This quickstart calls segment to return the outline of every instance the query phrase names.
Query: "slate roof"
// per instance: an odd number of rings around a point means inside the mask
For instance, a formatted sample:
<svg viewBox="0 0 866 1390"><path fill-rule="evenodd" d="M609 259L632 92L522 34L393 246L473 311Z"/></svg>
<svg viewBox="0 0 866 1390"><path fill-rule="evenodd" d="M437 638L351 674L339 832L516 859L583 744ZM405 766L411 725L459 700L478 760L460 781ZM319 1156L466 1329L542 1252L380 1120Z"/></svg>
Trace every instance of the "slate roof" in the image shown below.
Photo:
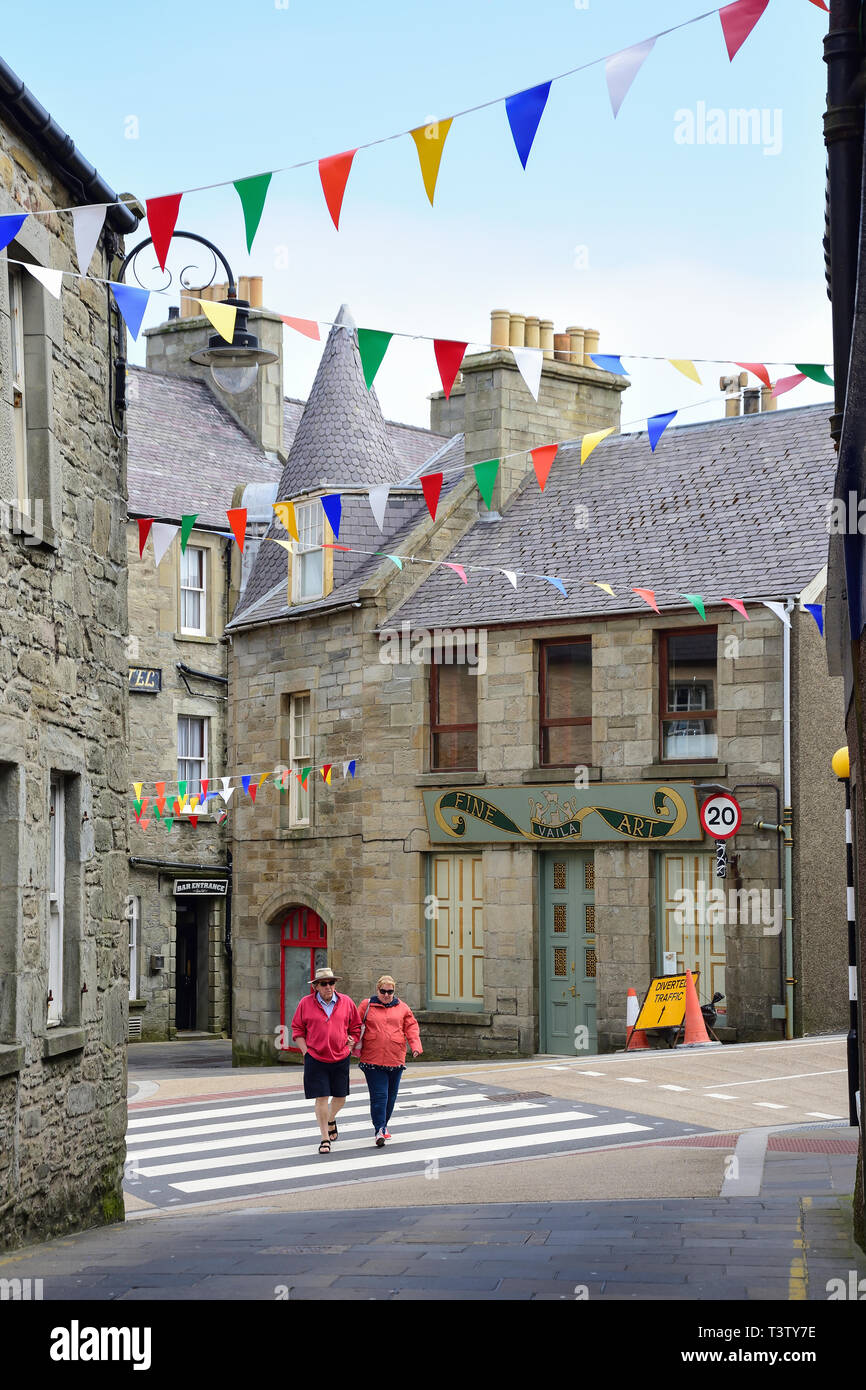
<svg viewBox="0 0 866 1390"><path fill-rule="evenodd" d="M836 459L828 431L829 406L819 405L667 429L653 454L645 432L611 437L598 446L581 469L579 446L561 447L543 494L530 473L499 522L477 523L452 551L448 559L555 576L564 581L567 599L543 579L520 576L516 592L502 572L470 574L467 586L449 571L438 568L388 619L389 625L407 620L420 627L533 621L649 610L632 587L654 588L659 609L688 607L682 593L701 593L708 603L723 598L769 598L798 593L820 570L827 558L826 502L832 495ZM575 528L575 505L587 507L587 527ZM608 582L618 597L610 598L592 582Z"/></svg>
<svg viewBox="0 0 866 1390"><path fill-rule="evenodd" d="M226 511L231 505L234 488L240 483L275 482L281 467L241 428L204 382L131 367L128 380L127 405L129 515L179 521L183 514L198 513L198 525L228 530Z"/></svg>
<svg viewBox="0 0 866 1390"><path fill-rule="evenodd" d="M447 436L439 435L428 429L385 419L385 426L400 467L400 477L404 478L423 465L430 456L447 440ZM296 398L285 397L284 404L283 437L286 450L291 448L306 403Z"/></svg>

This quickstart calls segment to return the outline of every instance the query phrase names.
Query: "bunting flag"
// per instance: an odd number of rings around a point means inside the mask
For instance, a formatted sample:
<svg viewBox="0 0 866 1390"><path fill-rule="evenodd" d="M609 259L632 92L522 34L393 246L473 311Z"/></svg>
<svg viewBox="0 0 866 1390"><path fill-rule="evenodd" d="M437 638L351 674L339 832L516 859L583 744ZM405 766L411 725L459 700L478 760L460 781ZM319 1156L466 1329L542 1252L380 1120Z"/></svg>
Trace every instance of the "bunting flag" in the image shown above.
<svg viewBox="0 0 866 1390"><path fill-rule="evenodd" d="M550 576L537 576L544 579L555 587L563 596L567 598L567 592L561 578Z"/></svg>
<svg viewBox="0 0 866 1390"><path fill-rule="evenodd" d="M317 321L281 315L282 322L291 328L309 338L316 341L320 341L320 333Z"/></svg>
<svg viewBox="0 0 866 1390"><path fill-rule="evenodd" d="M140 804L142 794L143 782L134 782L133 784L136 802Z"/></svg>
<svg viewBox="0 0 866 1390"><path fill-rule="evenodd" d="M390 559L401 572L403 568L403 563L402 558L394 554L387 554L386 558Z"/></svg>
<svg viewBox="0 0 866 1390"><path fill-rule="evenodd" d="M632 591L642 598L647 605L651 607L656 613L660 615L655 598L655 593L652 589L638 588L633 588Z"/></svg>
<svg viewBox="0 0 866 1390"><path fill-rule="evenodd" d="M359 328L357 332L359 352L366 386L370 390L393 335L389 332Z"/></svg>
<svg viewBox="0 0 866 1390"><path fill-rule="evenodd" d="M143 557L143 551L147 541L153 522L152 518L138 519L140 559Z"/></svg>
<svg viewBox="0 0 866 1390"><path fill-rule="evenodd" d="M227 811L223 808L221 808L214 813L214 819L217 824L222 824L227 818Z"/></svg>
<svg viewBox="0 0 866 1390"><path fill-rule="evenodd" d="M332 764L326 764L320 769L324 780L329 786L331 781Z"/></svg>
<svg viewBox="0 0 866 1390"><path fill-rule="evenodd" d="M702 596L695 594L683 594L682 597L686 598L698 611L703 621L706 621L705 605Z"/></svg>
<svg viewBox="0 0 866 1390"><path fill-rule="evenodd" d="M449 399L452 388L467 348L468 342L439 339L434 339L434 353L445 397Z"/></svg>
<svg viewBox="0 0 866 1390"><path fill-rule="evenodd" d="M721 601L728 604L744 617L746 620L750 620L744 604L742 601L730 598L722 598Z"/></svg>
<svg viewBox="0 0 866 1390"><path fill-rule="evenodd" d="M164 781L160 782L159 781L155 783L156 796L156 803L161 814L164 810L165 802L165 792L166 784Z"/></svg>
<svg viewBox="0 0 866 1390"><path fill-rule="evenodd" d="M251 799L254 803L257 790L257 786L251 786L252 780L252 775L243 775L241 779L244 793L250 796Z"/></svg>
<svg viewBox="0 0 866 1390"><path fill-rule="evenodd" d="M247 508L236 508L227 510L227 516L233 534L239 549L243 552L244 548L247 513Z"/></svg>
<svg viewBox="0 0 866 1390"><path fill-rule="evenodd" d="M818 383L830 386L835 384L828 374L823 364L795 364L795 368L797 372L802 374L809 379Z"/></svg>
<svg viewBox="0 0 866 1390"><path fill-rule="evenodd" d="M181 805L185 805L187 798L187 791L188 783L186 780L178 781L178 790L181 801Z"/></svg>
<svg viewBox="0 0 866 1390"><path fill-rule="evenodd" d="M176 525L154 522L152 528L155 565L159 567L164 557L179 529Z"/></svg>
<svg viewBox="0 0 866 1390"><path fill-rule="evenodd" d="M164 272L169 248L178 216L182 193L149 199L145 202L148 225L160 269Z"/></svg>
<svg viewBox="0 0 866 1390"><path fill-rule="evenodd" d="M181 554L185 553L186 547L191 533L194 527L198 514L188 514L181 517Z"/></svg>
<svg viewBox="0 0 866 1390"><path fill-rule="evenodd" d="M170 833L174 822L174 816L170 816L163 814L163 823L167 832Z"/></svg>
<svg viewBox="0 0 866 1390"><path fill-rule="evenodd" d="M468 584L467 576L464 567L458 564L445 561L446 567L451 568L461 579L464 584Z"/></svg>
<svg viewBox="0 0 866 1390"><path fill-rule="evenodd" d="M112 291L119 310L127 328L134 340L137 338L150 295L148 290L113 282L108 282Z"/></svg>
<svg viewBox="0 0 866 1390"><path fill-rule="evenodd" d="M339 494L326 494L321 497L321 503L327 519L335 538L338 539L341 519L341 498Z"/></svg>
<svg viewBox="0 0 866 1390"><path fill-rule="evenodd" d="M319 160L319 175L326 203L335 228L339 231L339 222L344 194L348 178L357 149L353 149L342 153L324 158Z"/></svg>
<svg viewBox="0 0 866 1390"><path fill-rule="evenodd" d="M490 509L496 479L500 464L500 459L492 459L480 463L473 466L477 484L482 497L488 509Z"/></svg>
<svg viewBox="0 0 866 1390"><path fill-rule="evenodd" d="M619 52L606 59L606 79L614 117L616 118L624 100L638 72L655 45L656 39L653 37Z"/></svg>
<svg viewBox="0 0 866 1390"><path fill-rule="evenodd" d="M664 431L677 415L677 410L654 416L649 418L647 422L648 430L648 435L651 446L651 451L654 452L657 444Z"/></svg>
<svg viewBox="0 0 866 1390"><path fill-rule="evenodd" d="M82 206L72 210L73 232L76 250L76 256L80 273L86 276L104 224L107 212L106 206Z"/></svg>
<svg viewBox="0 0 866 1390"><path fill-rule="evenodd" d="M811 0L811 2L819 8L829 13L829 6L825 2L825 0Z"/></svg>
<svg viewBox="0 0 866 1390"><path fill-rule="evenodd" d="M762 601L764 606L774 613L777 618L784 623L786 627L791 628L790 617L784 605L778 602L770 601Z"/></svg>
<svg viewBox="0 0 866 1390"><path fill-rule="evenodd" d="M604 582L596 581L592 581L593 584L601 589L613 598L617 596L610 585Z"/></svg>
<svg viewBox="0 0 866 1390"><path fill-rule="evenodd" d="M669 363L688 379L702 386L702 382L694 363L688 359L667 359Z"/></svg>
<svg viewBox="0 0 866 1390"><path fill-rule="evenodd" d="M517 573L506 569L500 571L504 574L511 584L514 589L516 590L518 586L517 581Z"/></svg>
<svg viewBox="0 0 866 1390"><path fill-rule="evenodd" d="M0 250L4 249L17 235L26 219L27 214L20 215L0 215Z"/></svg>
<svg viewBox="0 0 866 1390"><path fill-rule="evenodd" d="M218 334L230 345L233 341L235 328L236 310L235 306L199 298L195 301L200 305L204 313Z"/></svg>
<svg viewBox="0 0 866 1390"><path fill-rule="evenodd" d="M581 466L585 463L595 448L606 438L614 432L615 427L609 427L605 429L590 433L583 436L581 443Z"/></svg>
<svg viewBox="0 0 866 1390"><path fill-rule="evenodd" d="M349 761L348 765L348 769L350 776L354 779L355 775L356 763L355 759Z"/></svg>
<svg viewBox="0 0 866 1390"><path fill-rule="evenodd" d="M537 480L541 491L543 491L558 449L558 444L540 446L530 451Z"/></svg>
<svg viewBox="0 0 866 1390"><path fill-rule="evenodd" d="M511 351L521 375L534 400L537 402L538 398L543 360L543 353L541 349L521 347L511 347Z"/></svg>
<svg viewBox="0 0 866 1390"><path fill-rule="evenodd" d="M752 362L737 362L734 364L757 376L769 389L771 387L771 383L768 370L764 364Z"/></svg>
<svg viewBox="0 0 866 1390"><path fill-rule="evenodd" d="M204 777L201 781L201 802L203 806L208 798L208 793L209 779Z"/></svg>
<svg viewBox="0 0 866 1390"><path fill-rule="evenodd" d="M629 374L623 366L619 355L615 355L595 353L589 355L591 360L601 369L615 375L622 375L627 376Z"/></svg>
<svg viewBox="0 0 866 1390"><path fill-rule="evenodd" d="M423 475L421 481L422 489L431 519L435 521L438 504L444 477L442 472Z"/></svg>
<svg viewBox="0 0 866 1390"><path fill-rule="evenodd" d="M384 529L384 516L388 501L389 489L388 485L380 485L368 490L368 499L374 519L380 532Z"/></svg>
<svg viewBox="0 0 866 1390"><path fill-rule="evenodd" d="M273 503L273 509L284 528L291 535L295 541L299 541L299 536L294 505L291 501Z"/></svg>
<svg viewBox="0 0 866 1390"><path fill-rule="evenodd" d="M248 254L250 251L259 226L272 174L269 172L235 181L233 185L240 199L244 217L246 239Z"/></svg>
<svg viewBox="0 0 866 1390"><path fill-rule="evenodd" d="M257 785L257 789L260 788L267 779L269 773L266 771L260 774Z"/></svg>
<svg viewBox="0 0 866 1390"><path fill-rule="evenodd" d="M425 189L431 206L433 205L435 191L444 144L452 123L452 117L444 120L420 127L410 132L415 141Z"/></svg>
<svg viewBox="0 0 866 1390"><path fill-rule="evenodd" d="M735 0L735 2L720 9L719 14L730 62L754 29L767 7L769 0Z"/></svg>
<svg viewBox="0 0 866 1390"><path fill-rule="evenodd" d="M808 378L801 372L797 372L796 374L786 377L778 379L774 385L773 390L773 396L777 397L795 388Z"/></svg>
<svg viewBox="0 0 866 1390"><path fill-rule="evenodd" d="M804 607L813 617L818 627L820 635L824 637L823 614L823 605L819 604L805 604Z"/></svg>
<svg viewBox="0 0 866 1390"><path fill-rule="evenodd" d="M221 787L219 795L225 804L228 804L235 789L233 786L230 786L230 777L221 777Z"/></svg>
<svg viewBox="0 0 866 1390"><path fill-rule="evenodd" d="M306 767L302 769L301 774L297 774L302 787L306 790L307 779L312 769L311 767Z"/></svg>
<svg viewBox="0 0 866 1390"><path fill-rule="evenodd" d="M505 98L506 112L514 143L522 165L525 170L538 127L548 99L552 82L548 81Z"/></svg>
<svg viewBox="0 0 866 1390"><path fill-rule="evenodd" d="M25 269L56 299L60 299L64 271L39 266L25 262Z"/></svg>

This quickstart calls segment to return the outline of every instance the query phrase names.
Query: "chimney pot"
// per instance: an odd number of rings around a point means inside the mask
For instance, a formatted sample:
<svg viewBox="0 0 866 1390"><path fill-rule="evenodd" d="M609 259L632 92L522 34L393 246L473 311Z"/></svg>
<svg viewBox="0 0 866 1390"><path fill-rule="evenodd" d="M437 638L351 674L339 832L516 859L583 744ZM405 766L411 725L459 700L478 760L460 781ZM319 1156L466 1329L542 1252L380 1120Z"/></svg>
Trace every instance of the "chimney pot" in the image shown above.
<svg viewBox="0 0 866 1390"><path fill-rule="evenodd" d="M555 360L568 363L571 362L571 336L567 333L554 334L553 340L554 344L554 356Z"/></svg>
<svg viewBox="0 0 866 1390"><path fill-rule="evenodd" d="M773 388L767 388L765 385L761 390L761 413L777 409L777 399L773 392Z"/></svg>
<svg viewBox="0 0 866 1390"><path fill-rule="evenodd" d="M251 308L261 308L263 303L262 294L262 276L252 276L248 278L250 292L248 297Z"/></svg>
<svg viewBox="0 0 866 1390"><path fill-rule="evenodd" d="M761 389L756 387L745 389L743 393L744 415L752 414L760 412L760 407Z"/></svg>
<svg viewBox="0 0 866 1390"><path fill-rule="evenodd" d="M554 336L553 329L554 325L552 320L540 320L540 346L543 351L544 360L553 360L554 354Z"/></svg>
<svg viewBox="0 0 866 1390"><path fill-rule="evenodd" d="M598 352L600 335L599 331L587 328L584 332L584 365L588 367L596 367L595 363L591 361L590 354Z"/></svg>
<svg viewBox="0 0 866 1390"><path fill-rule="evenodd" d="M568 360L575 366L584 366L584 329L578 326L569 326L566 331L569 336L570 355Z"/></svg>
<svg viewBox="0 0 866 1390"><path fill-rule="evenodd" d="M513 347L521 347L525 346L525 316L521 314L510 314L509 345Z"/></svg>
<svg viewBox="0 0 866 1390"><path fill-rule="evenodd" d="M507 348L509 344L509 336L510 316L509 311L496 310L491 312L491 324L490 337L491 345L496 348Z"/></svg>
<svg viewBox="0 0 866 1390"><path fill-rule="evenodd" d="M525 321L525 346L532 348L540 348L540 322L537 316L528 316Z"/></svg>

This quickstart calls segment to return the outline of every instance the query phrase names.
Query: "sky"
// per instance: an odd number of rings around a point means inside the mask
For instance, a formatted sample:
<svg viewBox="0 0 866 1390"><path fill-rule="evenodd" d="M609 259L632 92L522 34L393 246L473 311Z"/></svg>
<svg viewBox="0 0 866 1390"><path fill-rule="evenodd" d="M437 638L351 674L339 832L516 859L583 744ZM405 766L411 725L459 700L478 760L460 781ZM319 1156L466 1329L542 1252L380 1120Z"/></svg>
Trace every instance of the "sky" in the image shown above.
<svg viewBox="0 0 866 1390"><path fill-rule="evenodd" d="M823 267L825 66L822 55L828 16L807 0L773 0L734 62L729 62L717 13L658 39L614 120L601 63L554 83L524 172L513 144L502 100L455 120L446 141L433 208L424 193L414 142L406 135L357 153L348 184L338 233L327 214L316 165L274 175L252 254L247 254L239 199L231 186L185 195L177 226L215 241L236 273L262 275L266 308L328 322L345 301L359 326L488 343L490 310L503 309L599 329L601 352L622 354L631 384L623 399L623 427L644 428L647 415L678 409L682 424L723 414L719 377L732 361L778 362L770 376L791 375L794 362L831 362L831 323ZM358 0L151 0L144 6L47 0L19 9L3 40L3 57L111 186L142 199L234 179L334 154L522 90L703 14L706 0L440 0L434 5ZM375 382L385 416L427 426L430 393L440 387L430 342L394 339ZM285 393L303 399L311 387L322 346L285 330ZM728 112L744 109L761 112L756 140L710 143L700 135L731 134ZM632 355L710 359L698 387L665 363L630 360ZM779 402L796 407L831 398L828 388L806 383ZM152 298L144 327L163 321L170 299ZM169 258L175 271L190 261L189 252ZM143 338L129 354L143 362Z"/></svg>

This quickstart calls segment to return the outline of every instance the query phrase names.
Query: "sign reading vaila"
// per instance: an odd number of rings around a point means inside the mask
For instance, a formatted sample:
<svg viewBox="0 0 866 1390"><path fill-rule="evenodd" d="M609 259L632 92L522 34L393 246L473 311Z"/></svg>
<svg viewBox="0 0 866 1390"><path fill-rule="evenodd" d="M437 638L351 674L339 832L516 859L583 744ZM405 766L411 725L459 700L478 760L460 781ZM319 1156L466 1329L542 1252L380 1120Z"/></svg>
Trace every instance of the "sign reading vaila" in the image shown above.
<svg viewBox="0 0 866 1390"><path fill-rule="evenodd" d="M565 840L655 842L662 840L701 840L702 834L694 785L686 783L661 786L624 783L580 789L558 786L486 787L482 790L424 790L423 796L431 842L486 843L519 840L537 843Z"/></svg>

